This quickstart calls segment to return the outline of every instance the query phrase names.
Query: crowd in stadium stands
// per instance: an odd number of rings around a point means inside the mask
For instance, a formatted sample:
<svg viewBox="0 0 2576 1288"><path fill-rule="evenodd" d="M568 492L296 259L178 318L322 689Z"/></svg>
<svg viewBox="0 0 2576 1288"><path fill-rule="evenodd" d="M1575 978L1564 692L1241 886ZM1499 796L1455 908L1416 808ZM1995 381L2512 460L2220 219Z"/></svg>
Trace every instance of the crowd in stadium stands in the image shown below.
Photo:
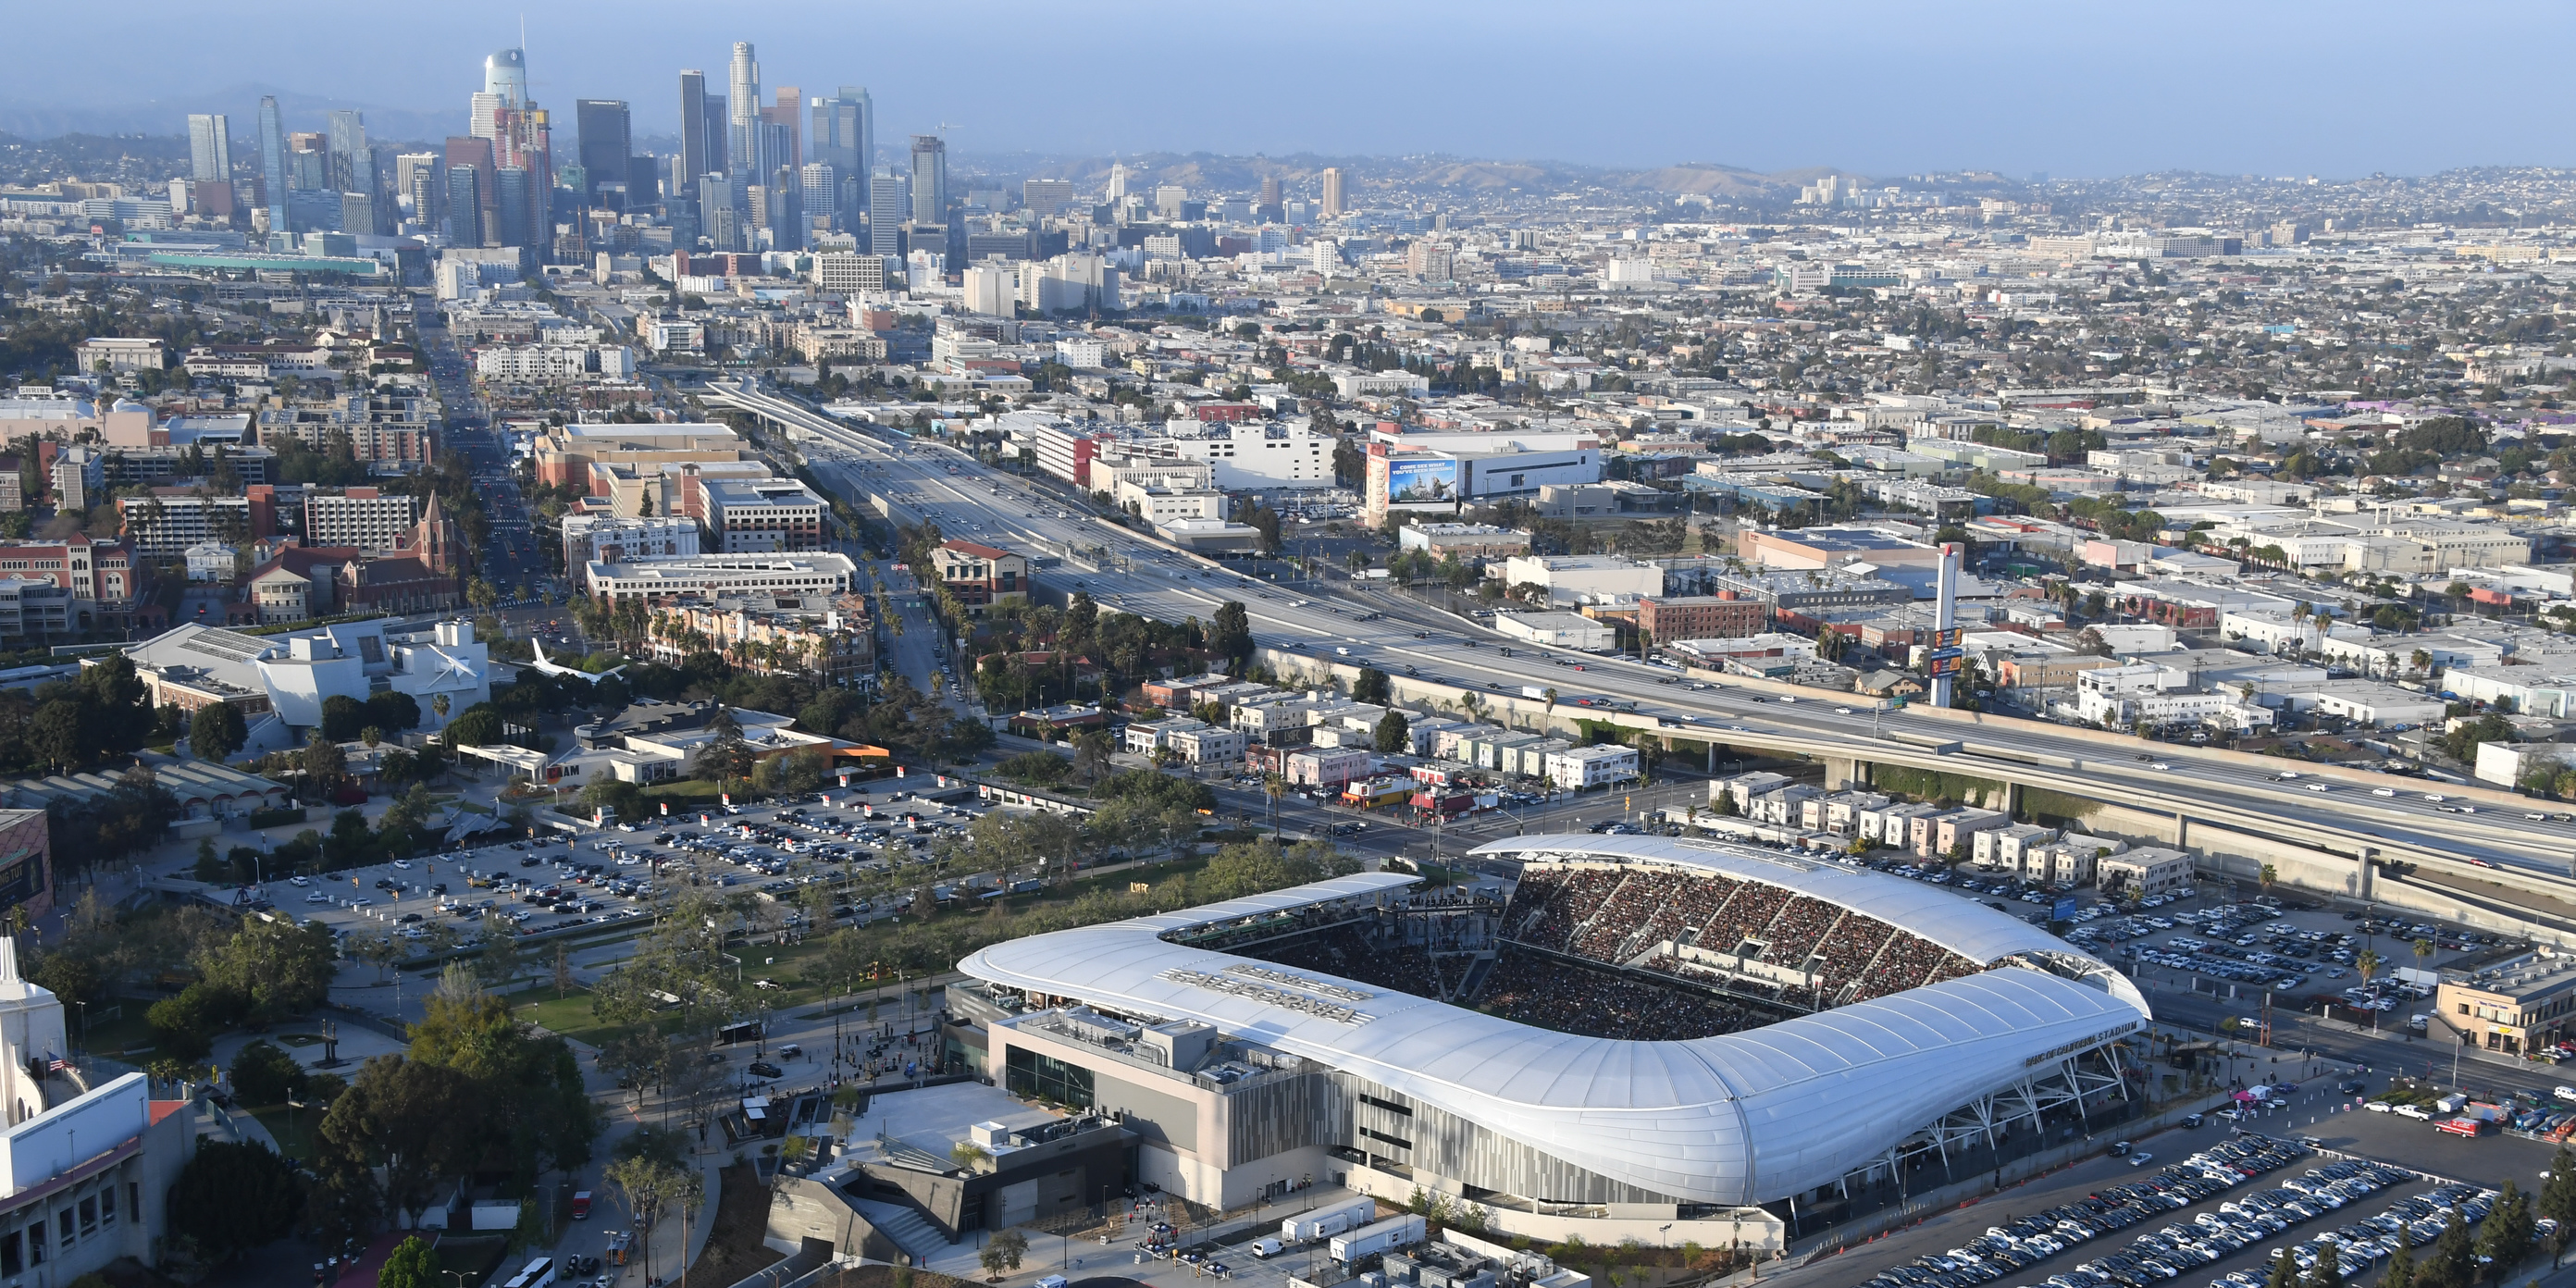
<svg viewBox="0 0 2576 1288"><path fill-rule="evenodd" d="M1656 866L1620 868L1572 867L1542 863L1528 865L1504 915L1505 934L1518 942L1615 965L1632 960L1668 940L1731 956L1740 948L1764 963L1814 972L1819 978L1813 988L1789 990L1791 1001L1826 1006L1881 996L1978 971L1977 964L1947 949L1841 905L1759 881ZM1666 953L1645 964L1651 969L1705 976ZM1737 991L1769 992L1739 981Z"/></svg>
<svg viewBox="0 0 2576 1288"><path fill-rule="evenodd" d="M1243 954L1282 965L1325 973L1371 986L1437 999L1455 997L1472 960L1461 957L1447 968L1444 988L1442 965L1422 946L1380 939L1361 923L1348 923L1245 950Z"/></svg>
<svg viewBox="0 0 2576 1288"><path fill-rule="evenodd" d="M1520 941L1536 947L1563 950L1583 921L1617 889L1624 875L1614 870L1549 868L1547 879L1535 885L1525 876L1512 898L1505 924Z"/></svg>
<svg viewBox="0 0 2576 1288"><path fill-rule="evenodd" d="M1774 1018L1724 999L1609 973L1568 966L1561 962L1506 950L1487 976L1478 1001L1484 1010L1531 1026L1586 1036L1648 1041L1673 1041L1723 1034L1759 1026Z"/></svg>

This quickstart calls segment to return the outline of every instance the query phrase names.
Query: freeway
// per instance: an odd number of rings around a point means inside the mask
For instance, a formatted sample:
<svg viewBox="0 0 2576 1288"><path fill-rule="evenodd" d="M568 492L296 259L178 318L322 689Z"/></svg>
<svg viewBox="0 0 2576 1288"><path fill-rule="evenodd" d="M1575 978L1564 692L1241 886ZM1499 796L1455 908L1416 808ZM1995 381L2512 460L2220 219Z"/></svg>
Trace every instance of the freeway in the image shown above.
<svg viewBox="0 0 2576 1288"><path fill-rule="evenodd" d="M1916 710L1774 684L1692 679L1669 667L1511 641L1469 620L1361 582L1297 589L1253 578L1097 517L1082 500L985 467L963 452L880 429L869 431L739 382L716 382L705 396L786 425L824 482L862 504L875 497L898 522L936 521L943 533L1060 559L1038 577L1112 607L1162 620L1207 619L1228 599L1244 603L1259 645L1321 663L1379 668L1408 696L1507 710L1527 690L1555 690L1559 715L1626 709L1673 738L1818 759L1858 758L2059 790L2351 857L2365 850L2457 876L2498 868L2575 897L2576 816L2549 813L2496 792L2429 784L2398 777L2172 746L2123 735L1998 717L1971 724Z"/></svg>

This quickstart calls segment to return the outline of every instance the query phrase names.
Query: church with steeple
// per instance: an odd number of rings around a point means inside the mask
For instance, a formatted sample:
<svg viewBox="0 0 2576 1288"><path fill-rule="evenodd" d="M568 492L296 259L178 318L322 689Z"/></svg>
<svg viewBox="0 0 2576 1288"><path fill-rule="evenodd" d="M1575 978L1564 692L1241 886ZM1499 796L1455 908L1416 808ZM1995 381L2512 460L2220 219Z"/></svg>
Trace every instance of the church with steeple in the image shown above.
<svg viewBox="0 0 2576 1288"><path fill-rule="evenodd" d="M445 512L439 496L432 490L421 516L408 537L397 549L396 555L416 559L431 572L450 577L459 577L464 571L464 546L459 529Z"/></svg>

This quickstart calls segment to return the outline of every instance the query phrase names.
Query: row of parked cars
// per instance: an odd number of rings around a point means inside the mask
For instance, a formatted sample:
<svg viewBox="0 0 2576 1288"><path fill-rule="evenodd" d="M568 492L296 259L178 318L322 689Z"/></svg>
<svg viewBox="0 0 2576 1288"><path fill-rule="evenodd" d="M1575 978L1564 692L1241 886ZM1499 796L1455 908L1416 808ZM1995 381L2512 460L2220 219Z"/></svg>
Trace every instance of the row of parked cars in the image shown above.
<svg viewBox="0 0 2576 1288"><path fill-rule="evenodd" d="M2385 1213L2289 1246L2288 1253L2303 1275L2322 1259L2327 1246L2333 1246L2340 1275L2348 1278L2392 1256L2402 1240L2408 1247L2422 1247L2437 1239L2447 1224L2451 1210L2457 1209L2471 1227L2484 1219L2498 1192L2467 1184L2447 1184L2392 1205ZM2213 1280L2210 1288L2262 1288L2271 1281L2271 1267L2248 1267ZM2544 1243L2558 1226L2557 1222L2542 1217L2534 1225Z"/></svg>
<svg viewBox="0 0 2576 1288"><path fill-rule="evenodd" d="M1973 1288L2027 1268L2101 1236L2217 1196L2249 1180L2292 1163L2309 1152L2301 1144L2254 1134L2239 1134L2141 1180L2117 1186L1988 1229L1983 1236L1962 1247L1884 1271L1867 1282L1863 1288ZM2079 1282L2113 1284L2121 1282L2107 1277ZM2064 1288L2061 1275L2046 1281L2053 1288Z"/></svg>

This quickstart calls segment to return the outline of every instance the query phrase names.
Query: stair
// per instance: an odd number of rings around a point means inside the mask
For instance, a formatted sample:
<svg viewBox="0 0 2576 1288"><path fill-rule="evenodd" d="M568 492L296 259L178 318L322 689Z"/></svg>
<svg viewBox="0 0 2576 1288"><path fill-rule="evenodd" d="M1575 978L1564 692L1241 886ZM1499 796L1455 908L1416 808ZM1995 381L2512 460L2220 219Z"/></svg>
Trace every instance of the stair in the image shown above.
<svg viewBox="0 0 2576 1288"><path fill-rule="evenodd" d="M950 1240L921 1213L909 1207L870 1200L852 1199L852 1203L874 1228L904 1252L911 1254L916 1264L924 1263L933 1256L946 1254L950 1246Z"/></svg>

